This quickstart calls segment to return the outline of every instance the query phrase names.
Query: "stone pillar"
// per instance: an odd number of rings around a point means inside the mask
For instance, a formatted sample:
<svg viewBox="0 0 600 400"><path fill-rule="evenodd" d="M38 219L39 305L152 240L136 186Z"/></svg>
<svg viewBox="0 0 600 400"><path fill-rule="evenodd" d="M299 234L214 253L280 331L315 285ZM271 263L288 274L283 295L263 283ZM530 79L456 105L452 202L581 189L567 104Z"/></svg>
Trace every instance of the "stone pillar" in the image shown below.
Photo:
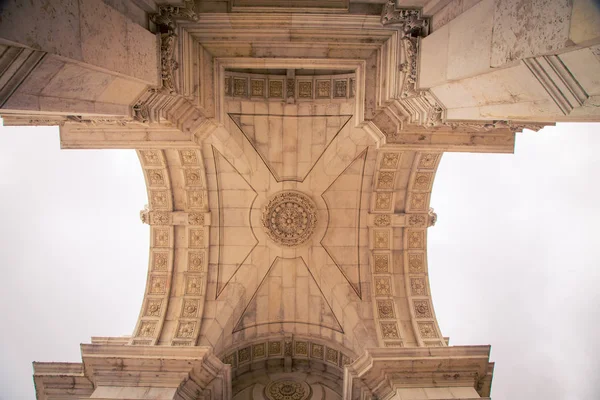
<svg viewBox="0 0 600 400"><path fill-rule="evenodd" d="M132 114L131 106L148 87L159 85L159 44L157 36L147 29L147 11L136 6L136 2L123 2L119 10L100 0L58 0L34 1L6 0L0 6L0 67L0 104L0 110L3 115L14 113L34 115L97 115L117 117L128 117Z"/></svg>
<svg viewBox="0 0 600 400"><path fill-rule="evenodd" d="M452 347L406 348L385 348L367 349L363 355L345 368L344 375L344 400L372 398L402 400L433 399L445 400L456 399L468 400L472 399L489 398L494 364L489 362L490 346L454 346Z"/></svg>
<svg viewBox="0 0 600 400"><path fill-rule="evenodd" d="M81 346L83 363L34 363L34 379L38 400L44 400L52 398L70 399L123 400L199 400L219 400L231 398L231 366L223 364L212 352L210 347L128 346L110 339L107 343L85 344Z"/></svg>
<svg viewBox="0 0 600 400"><path fill-rule="evenodd" d="M495 120L508 118L544 122L569 121L596 121L600 119L600 53L600 5L592 0L521 1L513 0L483 0L466 2L456 0L447 2L446 7L436 9L424 7L423 14L430 12L430 34L421 40L418 73L418 88L430 90L445 108L447 120Z"/></svg>

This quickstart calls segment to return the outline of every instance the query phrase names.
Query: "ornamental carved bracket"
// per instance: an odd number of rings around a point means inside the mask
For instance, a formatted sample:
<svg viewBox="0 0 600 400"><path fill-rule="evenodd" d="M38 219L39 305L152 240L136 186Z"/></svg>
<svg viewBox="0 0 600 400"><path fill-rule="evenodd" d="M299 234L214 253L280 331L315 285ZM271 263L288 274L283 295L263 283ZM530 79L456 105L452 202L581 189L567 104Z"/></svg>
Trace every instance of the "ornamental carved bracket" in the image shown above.
<svg viewBox="0 0 600 400"><path fill-rule="evenodd" d="M404 36L417 37L427 36L429 28L429 21L427 18L423 18L419 9L403 8L396 8L396 0L388 0L388 2L384 5L381 17L381 24L384 26L389 26L399 27Z"/></svg>
<svg viewBox="0 0 600 400"><path fill-rule="evenodd" d="M185 0L183 4L179 6L171 5L159 5L159 12L150 16L150 20L157 25L157 30L160 34L161 46L161 87L159 91L169 94L177 94L178 92L175 82L175 71L179 68L179 64L175 59L175 52L177 41L176 26L177 28L177 21L183 20L192 21L198 21L198 15L195 10L194 0Z"/></svg>

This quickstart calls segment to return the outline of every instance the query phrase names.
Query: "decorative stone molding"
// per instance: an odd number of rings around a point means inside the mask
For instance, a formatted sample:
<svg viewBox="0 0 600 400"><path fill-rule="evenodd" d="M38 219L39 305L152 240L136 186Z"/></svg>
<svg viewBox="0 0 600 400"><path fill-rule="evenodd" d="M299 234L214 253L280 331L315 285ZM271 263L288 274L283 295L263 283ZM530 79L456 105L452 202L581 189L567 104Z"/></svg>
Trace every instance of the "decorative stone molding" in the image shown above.
<svg viewBox="0 0 600 400"><path fill-rule="evenodd" d="M308 240L314 231L317 224L317 215L315 203L306 195L300 192L294 191L284 191L276 194L269 199L268 203L264 206L261 219L263 227L270 239L280 245L288 247L294 247L300 245Z"/></svg>
<svg viewBox="0 0 600 400"><path fill-rule="evenodd" d="M344 392L348 398L357 398L366 399L368 395L378 399L392 398L394 394L407 390L413 397L417 392L426 399L425 388L436 388L438 394L445 392L444 398L471 398L488 397L491 390L491 380L494 364L489 362L490 346L455 346L454 347L424 348L385 348L367 349L364 354L346 368L344 378ZM427 326L423 324L423 332L429 332Z"/></svg>
<svg viewBox="0 0 600 400"><path fill-rule="evenodd" d="M69 394L76 394L78 398L123 399L124 393L127 398L143 398L156 391L171 393L172 398L187 400L203 399L212 400L231 399L231 367L224 364L214 355L210 347L191 347L187 348L163 346L133 346L107 343L103 344L81 344L82 363L34 363L34 374L38 399L43 400L58 398L70 398ZM169 367L164 368L166 359Z"/></svg>
<svg viewBox="0 0 600 400"><path fill-rule="evenodd" d="M305 382L286 379L280 379L280 380L269 382L265 388L265 396L270 400L308 400L311 396L311 390L309 385Z"/></svg>
<svg viewBox="0 0 600 400"><path fill-rule="evenodd" d="M140 213L140 218L142 223L150 225L182 225L199 226L210 225L211 215L210 213L189 212L178 211L174 212L156 211L151 211L147 204L144 209Z"/></svg>

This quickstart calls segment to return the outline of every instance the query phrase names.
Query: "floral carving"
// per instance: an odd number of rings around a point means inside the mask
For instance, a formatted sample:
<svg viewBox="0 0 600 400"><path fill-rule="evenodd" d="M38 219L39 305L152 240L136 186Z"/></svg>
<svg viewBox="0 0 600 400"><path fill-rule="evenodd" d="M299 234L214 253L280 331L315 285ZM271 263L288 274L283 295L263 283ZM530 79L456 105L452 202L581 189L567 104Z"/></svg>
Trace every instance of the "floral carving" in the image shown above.
<svg viewBox="0 0 600 400"><path fill-rule="evenodd" d="M389 256L384 254L385 255L374 255L375 273L389 273Z"/></svg>
<svg viewBox="0 0 600 400"><path fill-rule="evenodd" d="M274 98L282 98L283 96L283 81L279 80L270 80L269 83L269 97Z"/></svg>
<svg viewBox="0 0 600 400"><path fill-rule="evenodd" d="M317 80L317 90L316 97L319 98L327 98L331 97L331 81L329 80Z"/></svg>
<svg viewBox="0 0 600 400"><path fill-rule="evenodd" d="M312 92L312 82L310 81L299 81L298 86L298 97L301 98L311 98L313 97Z"/></svg>
<svg viewBox="0 0 600 400"><path fill-rule="evenodd" d="M284 191L276 194L271 198L263 209L262 218L262 225L270 239L281 245L291 247L299 245L308 240L314 231L317 223L317 219L316 206L309 197L299 192L293 191Z"/></svg>
<svg viewBox="0 0 600 400"><path fill-rule="evenodd" d="M414 300L414 307L415 317L418 318L432 318L432 315L430 307L428 300Z"/></svg>
<svg viewBox="0 0 600 400"><path fill-rule="evenodd" d="M312 344L311 347L311 357L314 358L323 359L324 355L324 348L322 345L316 344Z"/></svg>
<svg viewBox="0 0 600 400"><path fill-rule="evenodd" d="M426 211L427 197L427 193L411 193L410 202L410 207L412 210L419 211Z"/></svg>
<svg viewBox="0 0 600 400"><path fill-rule="evenodd" d="M380 325L383 339L399 339L399 334L396 322L381 322Z"/></svg>
<svg viewBox="0 0 600 400"><path fill-rule="evenodd" d="M180 322L175 336L178 338L190 338L194 336L194 333L196 322Z"/></svg>
<svg viewBox="0 0 600 400"><path fill-rule="evenodd" d="M378 296L390 296L392 295L391 286L391 282L389 277L376 277L375 280L375 294Z"/></svg>
<svg viewBox="0 0 600 400"><path fill-rule="evenodd" d="M346 98L347 96L347 80L335 80L334 83L334 97L337 98Z"/></svg>
<svg viewBox="0 0 600 400"><path fill-rule="evenodd" d="M185 300L182 307L182 314L181 312L182 317L187 318L193 318L197 317L198 313L198 301L196 300Z"/></svg>
<svg viewBox="0 0 600 400"><path fill-rule="evenodd" d="M181 160L183 165L197 165L198 163L198 158L195 150L182 150L181 152L180 150Z"/></svg>
<svg viewBox="0 0 600 400"><path fill-rule="evenodd" d="M204 241L204 233L203 229L199 228L195 229L190 229L189 232L189 247L192 248L196 248L203 247Z"/></svg>
<svg viewBox="0 0 600 400"><path fill-rule="evenodd" d="M165 228L154 228L154 233L153 235L154 239L154 243L153 243L155 247L168 247L169 245L169 230Z"/></svg>
<svg viewBox="0 0 600 400"><path fill-rule="evenodd" d="M168 254L166 253L160 253L156 252L151 256L153 257L152 266L152 271L158 272L162 272L167 270L168 258Z"/></svg>
<svg viewBox="0 0 600 400"><path fill-rule="evenodd" d="M153 337L155 332L157 323L148 321L142 321L140 325L137 336L142 337Z"/></svg>
<svg viewBox="0 0 600 400"><path fill-rule="evenodd" d="M308 355L307 344L307 342L301 341L296 341L295 344L295 354L300 355Z"/></svg>
<svg viewBox="0 0 600 400"><path fill-rule="evenodd" d="M435 168L439 155L440 154L432 153L422 153L420 159L419 164L419 168L431 169Z"/></svg>
<svg viewBox="0 0 600 400"><path fill-rule="evenodd" d="M246 97L247 95L247 81L244 77L244 79L235 78L233 79L234 85L233 87L234 91L234 96L239 97Z"/></svg>
<svg viewBox="0 0 600 400"><path fill-rule="evenodd" d="M427 290L426 286L425 279L420 277L415 277L417 278L410 278L411 294L414 296L427 295Z"/></svg>
<svg viewBox="0 0 600 400"><path fill-rule="evenodd" d="M188 255L188 271L201 272L203 271L204 258L204 254L201 252L189 252Z"/></svg>
<svg viewBox="0 0 600 400"><path fill-rule="evenodd" d="M150 223L154 225L170 225L171 223L171 213L167 212L151 212L150 215Z"/></svg>
<svg viewBox="0 0 600 400"><path fill-rule="evenodd" d="M376 193L375 202L375 209L381 211L388 211L391 207L392 193L388 192L383 192L385 193Z"/></svg>
<svg viewBox="0 0 600 400"><path fill-rule="evenodd" d="M286 82L286 87L287 95L285 95L289 98L294 98L295 80L293 79L287 79Z"/></svg>
<svg viewBox="0 0 600 400"><path fill-rule="evenodd" d="M269 342L268 345L268 349L269 355L280 355L281 353L281 342L277 341L275 342Z"/></svg>
<svg viewBox="0 0 600 400"><path fill-rule="evenodd" d="M383 171L379 173L377 184L378 189L392 189L394 188L395 176L395 172L387 171Z"/></svg>
<svg viewBox="0 0 600 400"><path fill-rule="evenodd" d="M152 190L154 191L150 191L150 202L151 208L155 209L156 208L163 208L168 207L169 202L168 201L168 192L166 191Z"/></svg>
<svg viewBox="0 0 600 400"><path fill-rule="evenodd" d="M269 383L265 389L265 395L270 400L305 400L310 398L310 389L306 383L289 380L285 379Z"/></svg>
<svg viewBox="0 0 600 400"><path fill-rule="evenodd" d="M327 361L332 363L337 364L338 358L338 351L328 347L326 350L326 359Z"/></svg>
<svg viewBox="0 0 600 400"><path fill-rule="evenodd" d="M188 207L191 208L202 208L204 205L204 195L202 191L196 190L191 190L187 192L188 203Z"/></svg>
<svg viewBox="0 0 600 400"><path fill-rule="evenodd" d="M419 322L418 325L419 331L422 338L437 338L438 336L433 322Z"/></svg>
<svg viewBox="0 0 600 400"><path fill-rule="evenodd" d="M264 87L265 81L262 79L251 79L251 96L260 97L264 97Z"/></svg>
<svg viewBox="0 0 600 400"><path fill-rule="evenodd" d="M420 249L424 248L424 231L409 231L408 234L408 248L413 249Z"/></svg>
<svg viewBox="0 0 600 400"><path fill-rule="evenodd" d="M155 299L151 299L147 301L144 316L156 316L154 317L160 316L161 307L162 301L161 299L153 300Z"/></svg>
<svg viewBox="0 0 600 400"><path fill-rule="evenodd" d="M424 272L423 269L423 263L424 263L422 254L410 254L409 257L409 272L412 273L420 273Z"/></svg>
<svg viewBox="0 0 600 400"><path fill-rule="evenodd" d="M377 226L389 226L391 223L391 216L389 215L376 215L374 219L374 224Z"/></svg>
<svg viewBox="0 0 600 400"><path fill-rule="evenodd" d="M187 186L201 186L202 184L202 174L201 170L197 169L186 169L185 172L185 182Z"/></svg>
<svg viewBox="0 0 600 400"><path fill-rule="evenodd" d="M178 92L175 85L175 71L180 67L174 57L177 40L177 36L174 32L170 31L161 34L161 74L162 86L161 90L169 94L174 94Z"/></svg>
<svg viewBox="0 0 600 400"><path fill-rule="evenodd" d="M393 304L391 300L377 300L377 307L379 318L384 319L394 319L395 317L394 309Z"/></svg>
<svg viewBox="0 0 600 400"><path fill-rule="evenodd" d="M201 277L195 276L189 276L186 278L185 293L185 294L190 295L201 295L202 284Z"/></svg>
<svg viewBox="0 0 600 400"><path fill-rule="evenodd" d="M400 153L384 153L382 158L381 160L380 167L383 169L396 169L398 165L400 157Z"/></svg>
<svg viewBox="0 0 600 400"><path fill-rule="evenodd" d="M427 172L419 172L415 175L415 179L413 185L413 189L416 190L429 190L433 175L433 173Z"/></svg>
<svg viewBox="0 0 600 400"><path fill-rule="evenodd" d="M189 214L188 215L188 224L191 225L204 225L204 214L200 213L191 213Z"/></svg>
<svg viewBox="0 0 600 400"><path fill-rule="evenodd" d="M148 179L151 187L152 186L164 186L165 182L163 174L163 170L159 169L148 169L147 171Z"/></svg>
<svg viewBox="0 0 600 400"><path fill-rule="evenodd" d="M246 348L239 349L238 352L238 360L241 364L242 363L250 361L250 347L244 347Z"/></svg>
<svg viewBox="0 0 600 400"><path fill-rule="evenodd" d="M385 230L378 230L374 231L374 248L379 249L385 249L389 248L389 231Z"/></svg>
<svg viewBox="0 0 600 400"><path fill-rule="evenodd" d="M166 277L162 276L153 276L150 281L149 294L164 294L166 291Z"/></svg>
<svg viewBox="0 0 600 400"><path fill-rule="evenodd" d="M425 227L427 219L424 215L420 214L411 214L408 219L408 225L412 227Z"/></svg>
<svg viewBox="0 0 600 400"><path fill-rule="evenodd" d="M252 353L253 359L256 358L260 358L265 357L265 343L260 343L252 346Z"/></svg>
<svg viewBox="0 0 600 400"><path fill-rule="evenodd" d="M144 165L158 166L162 165L162 157L160 156L158 151L152 150L142 150L144 151L140 151Z"/></svg>

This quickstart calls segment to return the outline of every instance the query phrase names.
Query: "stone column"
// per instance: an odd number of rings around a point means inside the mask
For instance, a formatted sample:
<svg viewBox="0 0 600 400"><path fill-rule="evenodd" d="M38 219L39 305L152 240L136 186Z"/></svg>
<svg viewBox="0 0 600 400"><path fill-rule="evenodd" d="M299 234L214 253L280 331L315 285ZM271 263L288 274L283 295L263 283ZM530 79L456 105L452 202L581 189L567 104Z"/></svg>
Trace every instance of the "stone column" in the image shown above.
<svg viewBox="0 0 600 400"><path fill-rule="evenodd" d="M212 348L206 347L135 346L119 344L111 343L82 344L82 363L34 363L34 379L38 400L44 400L52 398L70 399L123 400L199 400L219 400L231 398L231 366L223 364L212 352Z"/></svg>

